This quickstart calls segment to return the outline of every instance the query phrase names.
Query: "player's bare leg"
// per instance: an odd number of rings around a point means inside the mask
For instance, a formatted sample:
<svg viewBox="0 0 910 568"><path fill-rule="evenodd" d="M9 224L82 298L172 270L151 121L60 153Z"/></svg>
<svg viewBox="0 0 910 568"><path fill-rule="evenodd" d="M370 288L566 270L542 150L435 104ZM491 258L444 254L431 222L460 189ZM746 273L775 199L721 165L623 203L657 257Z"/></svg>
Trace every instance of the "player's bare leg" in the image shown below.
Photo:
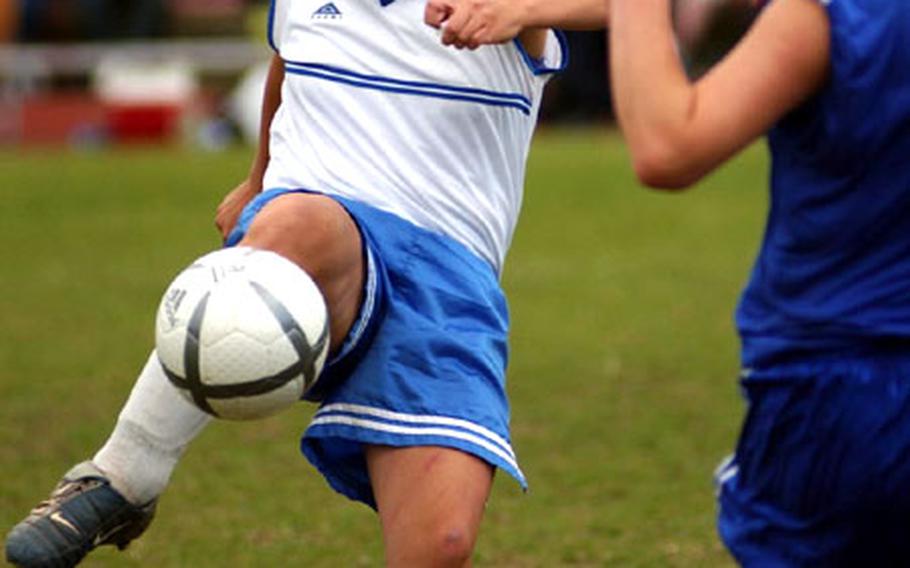
<svg viewBox="0 0 910 568"><path fill-rule="evenodd" d="M471 565L471 559L484 509L492 484L494 467L474 456L454 449L432 446L396 448L384 446L369 446L366 453L369 472L382 526L387 566L394 568L465 567Z"/></svg>
<svg viewBox="0 0 910 568"><path fill-rule="evenodd" d="M158 497L164 490L175 467L187 446L203 429L211 417L185 400L167 379L153 353L140 375L110 437L90 462L83 462L66 474L49 499L38 505L27 518L13 529L6 541L6 559L18 566L73 566L99 544L113 544L122 548L143 532L151 520ZM328 305L333 348L340 344L357 315L363 285L364 271L359 231L344 209L329 198L315 195L295 194L280 197L268 204L254 221L242 244L272 250L294 261L310 273L321 289Z"/></svg>
<svg viewBox="0 0 910 568"><path fill-rule="evenodd" d="M359 312L365 273L360 233L355 223L342 206L332 199L322 195L302 193L291 193L280 196L268 203L256 216L240 245L271 250L297 263L313 278L323 295L328 308L331 337L330 351L336 349L344 339Z"/></svg>

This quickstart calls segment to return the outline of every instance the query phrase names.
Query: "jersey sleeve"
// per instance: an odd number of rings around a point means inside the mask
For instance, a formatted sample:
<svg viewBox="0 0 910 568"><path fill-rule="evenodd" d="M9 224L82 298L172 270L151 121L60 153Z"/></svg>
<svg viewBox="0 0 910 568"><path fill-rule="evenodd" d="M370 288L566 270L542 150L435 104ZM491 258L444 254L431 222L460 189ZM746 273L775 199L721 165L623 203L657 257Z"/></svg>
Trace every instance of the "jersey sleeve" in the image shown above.
<svg viewBox="0 0 910 568"><path fill-rule="evenodd" d="M287 24L287 17L291 0L271 0L268 21L268 41L273 50L277 53L280 53L281 44Z"/></svg>
<svg viewBox="0 0 910 568"><path fill-rule="evenodd" d="M539 58L533 57L529 54L520 40L516 39L515 42L525 62L533 74L537 76L548 76L563 71L568 64L569 57L568 44L564 33L558 30L549 30L546 44L543 55Z"/></svg>

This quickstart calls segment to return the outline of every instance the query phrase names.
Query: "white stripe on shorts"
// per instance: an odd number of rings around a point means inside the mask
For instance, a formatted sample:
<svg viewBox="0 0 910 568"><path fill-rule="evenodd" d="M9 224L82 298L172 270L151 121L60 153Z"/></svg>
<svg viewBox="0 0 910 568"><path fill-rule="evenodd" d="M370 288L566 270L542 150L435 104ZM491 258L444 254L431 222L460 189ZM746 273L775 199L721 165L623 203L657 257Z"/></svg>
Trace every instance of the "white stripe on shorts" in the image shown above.
<svg viewBox="0 0 910 568"><path fill-rule="evenodd" d="M441 416L406 414L363 405L343 403L333 403L325 406L318 411L311 422L311 426L323 424L342 424L395 434L435 436L446 436L466 441L483 448L497 456L514 469L520 477L525 478L518 465L513 451L509 443L493 431L470 421ZM407 424L393 424L379 420L388 420Z"/></svg>
<svg viewBox="0 0 910 568"><path fill-rule="evenodd" d="M739 470L738 464L735 463L736 454L731 454L723 459L714 471L715 490L718 495L724 485L724 484L737 475Z"/></svg>

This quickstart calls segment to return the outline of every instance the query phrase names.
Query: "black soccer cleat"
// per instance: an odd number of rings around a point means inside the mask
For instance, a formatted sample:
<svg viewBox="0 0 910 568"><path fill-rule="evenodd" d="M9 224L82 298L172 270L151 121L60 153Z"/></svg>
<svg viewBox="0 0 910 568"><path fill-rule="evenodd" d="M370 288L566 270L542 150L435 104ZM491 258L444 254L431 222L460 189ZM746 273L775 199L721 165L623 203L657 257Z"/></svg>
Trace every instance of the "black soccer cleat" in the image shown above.
<svg viewBox="0 0 910 568"><path fill-rule="evenodd" d="M111 486L109 480L90 462L82 462L68 471L47 500L42 502L22 521L13 528L6 540L6 557L8 562L21 568L68 568L76 565L95 547L108 544L116 545L121 550L146 530L155 514L156 499L143 506L133 505Z"/></svg>

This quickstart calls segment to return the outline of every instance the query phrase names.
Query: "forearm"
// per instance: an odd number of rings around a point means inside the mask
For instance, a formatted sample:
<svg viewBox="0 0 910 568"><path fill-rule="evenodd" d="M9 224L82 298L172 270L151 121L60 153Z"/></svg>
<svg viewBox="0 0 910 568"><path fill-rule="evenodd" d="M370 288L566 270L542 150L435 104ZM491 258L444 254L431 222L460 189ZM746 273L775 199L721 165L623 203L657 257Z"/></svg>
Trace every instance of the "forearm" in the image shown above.
<svg viewBox="0 0 910 568"><path fill-rule="evenodd" d="M270 158L269 142L271 122L281 102L281 88L284 76L283 61L277 56L273 56L267 76L262 100L258 147L250 170L249 179L251 184L257 191L261 189L262 180Z"/></svg>
<svg viewBox="0 0 910 568"><path fill-rule="evenodd" d="M215 224L224 239L228 239L238 220L245 206L263 190L263 178L270 159L270 129L273 118L281 103L281 88L284 76L283 61L274 55L269 68L263 94L258 146L247 178L243 180L223 198L216 211Z"/></svg>
<svg viewBox="0 0 910 568"><path fill-rule="evenodd" d="M677 50L671 27L670 0L611 0L611 81L617 114L639 177L648 186L679 188L692 184L762 135L783 117L816 92L826 80L830 53L830 29L826 9L816 0L791 0L771 3L761 14L743 38L724 59L693 83L687 77Z"/></svg>
<svg viewBox="0 0 910 568"><path fill-rule="evenodd" d="M525 27L549 27L570 30L597 30L606 28L609 18L609 8L610 0L520 0L519 4L525 14Z"/></svg>

